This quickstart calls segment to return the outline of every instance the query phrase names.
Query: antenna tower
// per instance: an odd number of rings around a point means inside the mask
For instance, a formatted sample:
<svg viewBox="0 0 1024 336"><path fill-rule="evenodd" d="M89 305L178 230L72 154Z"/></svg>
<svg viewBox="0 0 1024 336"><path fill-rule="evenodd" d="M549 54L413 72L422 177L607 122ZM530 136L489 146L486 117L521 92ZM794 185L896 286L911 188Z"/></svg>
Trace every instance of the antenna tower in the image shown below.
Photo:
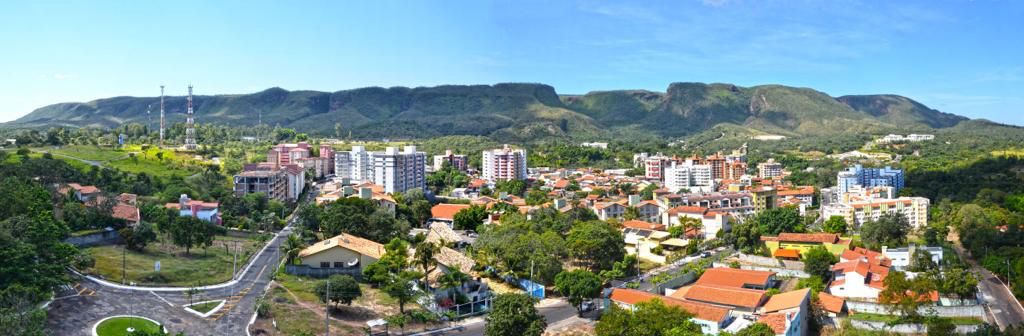
<svg viewBox="0 0 1024 336"><path fill-rule="evenodd" d="M160 116L159 135L161 148L164 144L164 127L165 129L164 120L164 85L161 85L160 108Z"/></svg>
<svg viewBox="0 0 1024 336"><path fill-rule="evenodd" d="M194 120L193 101L192 93L193 89L191 83L188 87L187 109L186 126L186 136L184 148L186 150L195 151L197 147L195 136Z"/></svg>

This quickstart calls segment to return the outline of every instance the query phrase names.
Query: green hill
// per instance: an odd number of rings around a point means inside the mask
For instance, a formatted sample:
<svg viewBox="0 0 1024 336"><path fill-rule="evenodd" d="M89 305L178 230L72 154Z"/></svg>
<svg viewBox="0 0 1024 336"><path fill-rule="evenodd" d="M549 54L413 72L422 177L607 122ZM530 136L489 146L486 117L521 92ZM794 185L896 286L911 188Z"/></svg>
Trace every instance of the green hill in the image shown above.
<svg viewBox="0 0 1024 336"><path fill-rule="evenodd" d="M565 138L590 139L609 138L623 134L645 133L657 136L672 137L694 134L722 124L730 124L755 131L789 136L949 128L969 119L931 109L906 97L891 95L865 95L834 98L817 90L776 85L741 87L729 84L672 83L664 93L640 90L605 91L559 96L553 87L541 84L514 83L490 85L421 87L365 88L333 92L295 91L273 88L252 94L195 96L196 121L244 126L259 123L294 128L304 132L330 135L335 133L335 124L340 124L344 133L363 138L422 138L455 135L487 136L512 141ZM159 97L113 97L82 103L63 103L46 106L3 126L32 128L56 126L88 127L112 127L128 122L144 123L156 128ZM170 124L184 122L185 97L166 97L167 119Z"/></svg>

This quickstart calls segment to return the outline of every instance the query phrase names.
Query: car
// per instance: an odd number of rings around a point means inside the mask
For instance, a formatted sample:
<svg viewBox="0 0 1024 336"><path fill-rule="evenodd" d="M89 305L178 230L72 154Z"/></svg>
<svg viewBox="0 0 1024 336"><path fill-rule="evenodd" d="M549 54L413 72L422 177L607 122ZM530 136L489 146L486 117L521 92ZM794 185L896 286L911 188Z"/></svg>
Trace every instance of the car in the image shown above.
<svg viewBox="0 0 1024 336"><path fill-rule="evenodd" d="M702 252L701 255L702 258L706 258L711 257L712 253L710 252L704 251L706 252Z"/></svg>
<svg viewBox="0 0 1024 336"><path fill-rule="evenodd" d="M590 300L588 300L581 303L581 307L580 307L582 312L587 312L593 310L594 310L595 306L594 302Z"/></svg>

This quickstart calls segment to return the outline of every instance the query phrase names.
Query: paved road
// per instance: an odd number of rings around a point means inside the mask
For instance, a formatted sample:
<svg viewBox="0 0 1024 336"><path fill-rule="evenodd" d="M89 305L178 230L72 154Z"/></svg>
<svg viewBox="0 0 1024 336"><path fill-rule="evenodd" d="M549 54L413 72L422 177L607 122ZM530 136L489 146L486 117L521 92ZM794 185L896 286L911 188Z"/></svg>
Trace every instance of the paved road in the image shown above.
<svg viewBox="0 0 1024 336"><path fill-rule="evenodd" d="M556 326L561 322L575 318L577 313L576 309L563 299L560 299L555 302L550 304L542 304L537 306L538 311L546 320L549 327ZM446 333L443 335L462 336L476 336L483 335L486 322L481 318L477 318L465 325L463 330Z"/></svg>
<svg viewBox="0 0 1024 336"><path fill-rule="evenodd" d="M202 300L226 300L225 306L209 317L202 317L184 310L184 306L190 302L183 289L172 291L153 291L122 288L80 277L70 290L62 291L49 306L47 329L55 335L78 335L89 336L93 327L100 319L114 315L138 315L148 317L163 323L171 333L182 332L190 336L213 335L246 335L246 328L255 311L256 299L264 293L280 260L280 245L291 232L291 226L295 221L294 216L290 216L286 227L269 241L267 246L254 259L251 266L240 275L237 282L220 288L205 290L193 297L193 303ZM308 194L315 195L316 187Z"/></svg>
<svg viewBox="0 0 1024 336"><path fill-rule="evenodd" d="M959 240L954 237L955 241L954 248L961 259L966 260L973 271L980 275L979 288L982 296L998 327L1002 329L1012 325L1024 325L1024 309L1012 293L993 273L982 267L972 258L967 257L966 252L960 245Z"/></svg>

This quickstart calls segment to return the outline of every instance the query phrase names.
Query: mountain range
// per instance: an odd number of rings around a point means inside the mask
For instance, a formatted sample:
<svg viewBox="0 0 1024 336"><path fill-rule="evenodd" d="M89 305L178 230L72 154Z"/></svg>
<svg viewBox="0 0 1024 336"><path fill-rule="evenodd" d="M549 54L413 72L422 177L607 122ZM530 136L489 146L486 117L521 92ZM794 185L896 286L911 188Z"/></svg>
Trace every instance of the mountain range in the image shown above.
<svg viewBox="0 0 1024 336"><path fill-rule="evenodd" d="M687 136L722 124L738 125L753 132L793 136L861 132L925 131L951 127L970 119L930 108L909 98L896 95L861 95L834 97L813 89L774 85L743 87L729 84L673 83L663 92L636 90L597 91L581 95L560 95L548 84L506 83L493 85L450 85L431 87L372 87L333 92L295 91L273 88L252 94L195 96L194 101L197 122L245 126L260 123L292 128L298 131L325 135L348 134L361 138L423 138L447 135L479 135L523 141L546 138L602 139L628 133L639 133L667 137ZM112 127L125 123L141 123L157 127L159 97L112 97L81 103L62 103L45 106L2 126L33 128L60 126L81 127ZM185 122L186 97L170 96L164 98L168 124Z"/></svg>

